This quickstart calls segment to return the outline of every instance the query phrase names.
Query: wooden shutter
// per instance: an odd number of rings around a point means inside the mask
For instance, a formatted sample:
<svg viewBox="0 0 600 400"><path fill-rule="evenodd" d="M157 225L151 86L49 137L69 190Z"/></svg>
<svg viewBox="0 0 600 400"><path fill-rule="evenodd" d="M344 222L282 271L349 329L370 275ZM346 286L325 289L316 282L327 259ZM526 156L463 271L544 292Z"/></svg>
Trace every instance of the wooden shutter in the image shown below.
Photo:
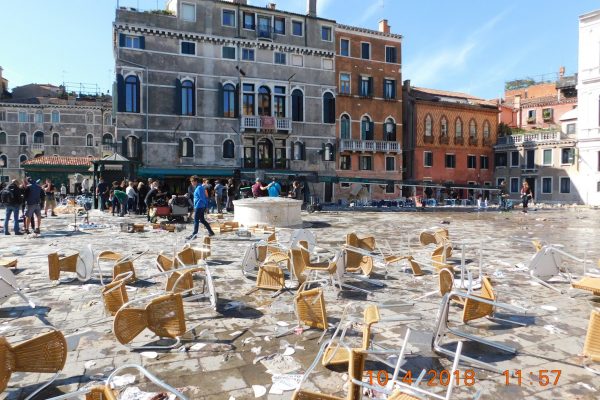
<svg viewBox="0 0 600 400"><path fill-rule="evenodd" d="M125 112L125 85L124 78L122 74L117 74L117 108L118 112Z"/></svg>
<svg viewBox="0 0 600 400"><path fill-rule="evenodd" d="M125 47L126 42L126 38L125 34L121 33L119 35L119 47Z"/></svg>
<svg viewBox="0 0 600 400"><path fill-rule="evenodd" d="M373 86L374 84L373 77L369 77L368 80L369 81L368 96L371 97L373 96L374 86Z"/></svg>
<svg viewBox="0 0 600 400"><path fill-rule="evenodd" d="M218 114L221 118L225 116L224 111L225 113L224 106L224 86L222 83L218 83Z"/></svg>
<svg viewBox="0 0 600 400"><path fill-rule="evenodd" d="M374 140L374 122L369 122L369 139L367 140Z"/></svg>
<svg viewBox="0 0 600 400"><path fill-rule="evenodd" d="M145 49L145 38L146 37L142 36L139 38L140 48L141 49Z"/></svg>
<svg viewBox="0 0 600 400"><path fill-rule="evenodd" d="M238 84L237 83L235 87L234 100L234 114L236 118L239 118L240 114L240 85Z"/></svg>
<svg viewBox="0 0 600 400"><path fill-rule="evenodd" d="M182 115L183 108L182 105L182 84L180 79L176 78L175 83L175 108L174 113L177 115Z"/></svg>
<svg viewBox="0 0 600 400"><path fill-rule="evenodd" d="M141 81L138 77L136 80L136 94L135 92L136 98L136 107L133 111L137 113L139 113L141 110L140 102L141 94Z"/></svg>
<svg viewBox="0 0 600 400"><path fill-rule="evenodd" d="M396 80L392 80L391 83L392 81L392 98L395 99L396 99Z"/></svg>

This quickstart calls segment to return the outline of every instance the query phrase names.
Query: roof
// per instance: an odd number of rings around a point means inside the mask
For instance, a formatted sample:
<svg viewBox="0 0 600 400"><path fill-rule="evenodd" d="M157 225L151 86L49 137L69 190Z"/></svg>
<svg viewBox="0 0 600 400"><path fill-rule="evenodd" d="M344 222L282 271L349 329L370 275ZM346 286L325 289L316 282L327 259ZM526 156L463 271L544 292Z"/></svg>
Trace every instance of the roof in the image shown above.
<svg viewBox="0 0 600 400"><path fill-rule="evenodd" d="M573 120L578 118L578 111L577 107L566 112L561 116L559 120L562 121Z"/></svg>
<svg viewBox="0 0 600 400"><path fill-rule="evenodd" d="M75 166L87 167L92 165L93 158L84 157L68 156L42 156L30 159L22 163L25 166Z"/></svg>
<svg viewBox="0 0 600 400"><path fill-rule="evenodd" d="M411 87L411 92L418 98L425 100L454 102L460 104L476 105L490 107L497 107L496 101L485 100L472 95L460 92L456 92L425 88L417 87ZM419 94L423 94L420 97Z"/></svg>
<svg viewBox="0 0 600 400"><path fill-rule="evenodd" d="M521 107L533 107L538 106L559 104L568 103L577 103L577 97L563 97L563 96L559 99L555 96L544 96L540 97L536 97L521 100Z"/></svg>
<svg viewBox="0 0 600 400"><path fill-rule="evenodd" d="M404 37L400 34L390 33L386 33L376 30L366 28L347 25L338 23L336 27L338 29L368 34L378 36L396 39L401 39Z"/></svg>

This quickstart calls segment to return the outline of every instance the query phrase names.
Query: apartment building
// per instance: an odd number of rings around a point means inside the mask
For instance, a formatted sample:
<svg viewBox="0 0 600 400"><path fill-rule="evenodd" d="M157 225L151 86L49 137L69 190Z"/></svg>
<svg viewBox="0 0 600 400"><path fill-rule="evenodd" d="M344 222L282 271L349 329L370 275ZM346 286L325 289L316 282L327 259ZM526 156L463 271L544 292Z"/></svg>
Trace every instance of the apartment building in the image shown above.
<svg viewBox="0 0 600 400"><path fill-rule="evenodd" d="M402 179L402 97L401 52L402 36L392 32L386 19L380 21L378 30L374 30L338 24L336 28L336 76L338 88L336 129L339 146L339 158L337 164L338 183L335 188L336 199L346 201L396 199L400 196L400 188L398 184Z"/></svg>
<svg viewBox="0 0 600 400"><path fill-rule="evenodd" d="M336 36L335 21L318 17L316 0L308 0L306 15L278 10L274 3L264 7L249 6L245 0L229 2L214 0L169 0L166 12L158 14L126 9L117 9L114 25L114 40L117 104L117 134L122 146L122 155L140 163L137 175L157 177L183 189L185 175L197 174L209 178L236 177L252 179L256 176L273 177L286 181L298 178L307 182L310 190L328 201L332 194L332 183L335 172L336 83L334 63Z"/></svg>

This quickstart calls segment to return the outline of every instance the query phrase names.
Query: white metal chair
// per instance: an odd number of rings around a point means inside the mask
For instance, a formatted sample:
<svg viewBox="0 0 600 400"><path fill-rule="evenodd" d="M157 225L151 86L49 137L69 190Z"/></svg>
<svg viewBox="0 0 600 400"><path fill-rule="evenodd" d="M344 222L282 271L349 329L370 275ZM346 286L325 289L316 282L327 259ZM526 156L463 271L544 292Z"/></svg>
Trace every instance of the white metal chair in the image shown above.
<svg viewBox="0 0 600 400"><path fill-rule="evenodd" d="M16 278L11 270L0 266L0 305L7 301L12 295L16 294L32 308L36 307L32 300L31 300L23 293L21 288L17 284Z"/></svg>

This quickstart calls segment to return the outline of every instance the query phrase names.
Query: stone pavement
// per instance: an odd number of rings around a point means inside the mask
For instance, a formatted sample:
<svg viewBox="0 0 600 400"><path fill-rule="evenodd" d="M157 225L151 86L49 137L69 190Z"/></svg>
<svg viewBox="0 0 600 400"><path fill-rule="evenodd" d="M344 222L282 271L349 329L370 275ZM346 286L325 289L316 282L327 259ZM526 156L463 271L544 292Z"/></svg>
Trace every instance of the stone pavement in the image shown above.
<svg viewBox="0 0 600 400"><path fill-rule="evenodd" d="M126 253L150 250L134 262L139 281L131 285L129 298L138 298L161 289L164 283L143 279L155 273L154 259L159 251L171 252L182 245L191 228L177 234L147 228L145 233L121 233L118 224L122 222L145 222L142 217L114 217L92 213L91 223L106 224L106 228L75 232L71 231L72 216L44 218L41 237L0 236L0 256L18 255L17 281L38 307L32 311L16 295L0 306L0 329L12 344L32 334L30 328L48 322L67 333L87 327L94 332L82 338L77 349L69 353L66 366L54 384L37 398L45 398L75 390L106 378L114 368L127 363L138 363L194 399L254 399L253 385L263 385L268 391L262 398L289 399L292 392L268 394L273 382L265 363L280 372L301 374L312 362L318 350L320 332L313 330L276 339L275 335L295 324L290 291L272 300L270 292L260 291L245 295L255 284L243 276L240 265L243 252L251 242L265 237L238 238L233 232L213 237L211 264L219 299L217 313L202 303L185 303L188 327L199 324L205 332L198 340L185 343L185 348L161 353L155 358L130 350L118 343L112 333L112 320L104 314L99 280L53 284L48 279L47 253L58 250L78 249L91 243L95 251L110 249ZM477 271L480 245L483 249L483 271L491 277L500 301L525 307L526 315L501 315L527 324L522 327L483 319L472 322L467 330L519 348L515 356L466 343L463 353L491 362L501 369L522 370L521 386L514 377L506 384L506 376L462 365L461 378L467 369L475 369L475 381L473 387L460 382L453 395L454 399L471 399L479 389L487 399L596 399L600 397L600 379L581 367L581 352L591 309L598 306L598 298L572 290L562 295L536 283L524 272L515 270L515 264L528 260L534 251L532 245L511 239L538 237L550 243L562 243L568 252L597 261L600 257L596 239L600 231L600 214L592 209L534 210L528 214L489 212L327 212L303 215L305 226L316 234L318 246L333 252L343 244L345 234L355 230L359 235L374 234L378 241L387 240L392 249L406 253L408 239L412 238L412 253L421 257L433 249L418 246L416 232L444 222L453 242L466 241L466 261ZM416 318L410 322L379 323L375 330L375 341L390 348L399 348L406 328L411 327L411 351L404 366L417 376L421 369L451 370L451 361L431 351L432 332L441 299L439 293L416 301L415 305L382 310L382 316L398 313ZM354 300L362 306L376 302L390 304L410 301L438 288L437 277L431 273L415 278L398 267L391 267L383 288L363 284L374 292L364 297L345 290L339 300L333 290L326 291L327 312L331 323L339 322L344 306ZM327 369L319 364L304 387L345 398L347 373L343 368ZM1 399L22 399L47 378L48 374L14 373ZM561 370L555 386L557 372L549 372L550 385L532 378L542 370ZM157 389L134 373L137 378L134 385L148 391ZM460 308L451 306L451 321L458 324ZM374 278L385 279L383 267L376 266ZM383 368L383 364L368 362L367 369L377 371ZM571 264L572 271L579 276L583 273L583 265ZM566 291L570 286L559 278L555 285ZM150 335L143 334L135 341L143 343ZM355 333L350 340L360 341L360 333ZM450 336L445 340L451 344L457 338ZM430 375L421 385L426 388ZM10 329L21 328L16 335ZM281 237L290 234L282 229ZM280 356L286 351L292 355Z"/></svg>

